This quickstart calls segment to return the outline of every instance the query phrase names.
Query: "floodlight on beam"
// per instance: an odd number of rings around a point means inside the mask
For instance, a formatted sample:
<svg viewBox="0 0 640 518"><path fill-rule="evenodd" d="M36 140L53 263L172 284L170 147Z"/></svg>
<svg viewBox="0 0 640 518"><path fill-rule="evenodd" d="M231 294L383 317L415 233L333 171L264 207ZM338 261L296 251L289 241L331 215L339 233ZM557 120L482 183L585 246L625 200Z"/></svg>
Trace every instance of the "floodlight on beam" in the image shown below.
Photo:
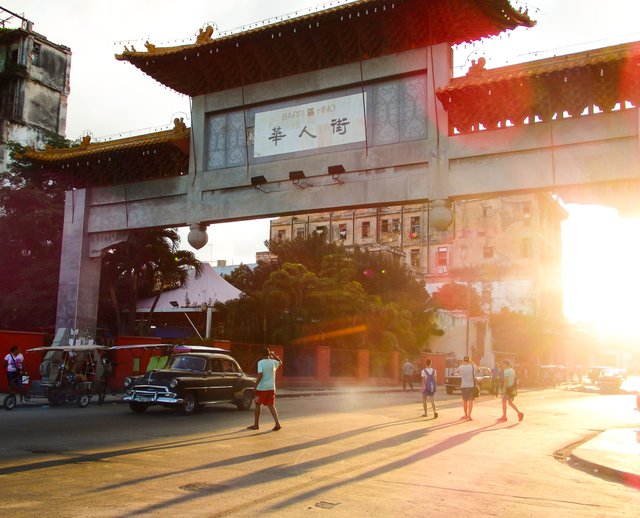
<svg viewBox="0 0 640 518"><path fill-rule="evenodd" d="M261 187L263 185L267 183L267 182L266 178L262 175L258 176L251 177L251 184L258 190L265 192Z"/></svg>
<svg viewBox="0 0 640 518"><path fill-rule="evenodd" d="M293 171L289 172L289 177L295 186L301 189L305 189L304 188L309 186L310 185L301 184L300 181L306 178L304 171L300 170L296 171Z"/></svg>
<svg viewBox="0 0 640 518"><path fill-rule="evenodd" d="M175 308L178 308L179 307L179 303L176 301L170 301L170 305Z"/></svg>
<svg viewBox="0 0 640 518"><path fill-rule="evenodd" d="M328 166L328 173L336 183L341 183L343 182L339 179L341 175L345 173L345 169L343 165L339 164L340 165L336 165Z"/></svg>

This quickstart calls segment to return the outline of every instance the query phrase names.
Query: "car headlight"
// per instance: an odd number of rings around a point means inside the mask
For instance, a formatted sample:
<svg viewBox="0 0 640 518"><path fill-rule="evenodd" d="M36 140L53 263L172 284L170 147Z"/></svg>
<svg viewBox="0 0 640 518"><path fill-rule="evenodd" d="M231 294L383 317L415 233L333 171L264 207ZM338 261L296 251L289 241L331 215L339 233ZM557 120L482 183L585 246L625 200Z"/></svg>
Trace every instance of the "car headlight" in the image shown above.
<svg viewBox="0 0 640 518"><path fill-rule="evenodd" d="M175 388L178 384L178 380L176 379L172 379L169 384L170 388Z"/></svg>
<svg viewBox="0 0 640 518"><path fill-rule="evenodd" d="M132 379L130 377L126 377L124 381L124 387L127 388L131 386L132 384Z"/></svg>

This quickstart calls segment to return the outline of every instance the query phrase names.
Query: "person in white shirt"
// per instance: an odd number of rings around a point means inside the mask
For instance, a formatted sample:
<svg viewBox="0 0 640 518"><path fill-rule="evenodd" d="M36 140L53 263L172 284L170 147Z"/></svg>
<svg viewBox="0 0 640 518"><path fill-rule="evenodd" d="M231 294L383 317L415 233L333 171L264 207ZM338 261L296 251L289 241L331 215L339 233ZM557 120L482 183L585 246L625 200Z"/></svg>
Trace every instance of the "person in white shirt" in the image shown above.
<svg viewBox="0 0 640 518"><path fill-rule="evenodd" d="M9 387L17 387L21 385L21 381L24 358L20 351L18 346L12 346L9 353L4 358L4 365L6 369Z"/></svg>
<svg viewBox="0 0 640 518"><path fill-rule="evenodd" d="M463 360L463 364L458 368L461 376L461 388L462 394L464 415L462 419L468 420L472 420L471 413L472 414L475 383L474 367L470 362L469 356L465 356Z"/></svg>
<svg viewBox="0 0 640 518"><path fill-rule="evenodd" d="M273 431L277 431L281 429L278 414L275 405L275 385L276 371L282 363L279 357L272 352L268 347L264 347L262 355L262 359L258 362L258 369L257 382L255 392L255 401L254 424L246 428L253 430L258 430L261 410L261 406L264 405L268 407L275 423Z"/></svg>

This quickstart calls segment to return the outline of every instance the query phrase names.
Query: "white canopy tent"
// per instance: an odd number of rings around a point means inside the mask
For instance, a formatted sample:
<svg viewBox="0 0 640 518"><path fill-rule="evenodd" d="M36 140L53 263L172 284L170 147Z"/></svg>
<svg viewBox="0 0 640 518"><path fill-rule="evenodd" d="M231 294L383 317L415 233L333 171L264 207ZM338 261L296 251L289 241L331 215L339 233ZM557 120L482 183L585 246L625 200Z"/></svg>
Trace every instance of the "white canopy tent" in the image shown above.
<svg viewBox="0 0 640 518"><path fill-rule="evenodd" d="M182 287L166 291L161 294L154 309L154 313L184 313L194 329L198 332L187 314L191 312L207 312L207 336L209 336L212 316L212 306L217 302L226 302L237 298L243 293L223 279L213 268L210 264L204 263L201 276L196 278L194 270L189 271L189 280ZM150 313L156 297L151 297L138 300L137 307L137 313Z"/></svg>

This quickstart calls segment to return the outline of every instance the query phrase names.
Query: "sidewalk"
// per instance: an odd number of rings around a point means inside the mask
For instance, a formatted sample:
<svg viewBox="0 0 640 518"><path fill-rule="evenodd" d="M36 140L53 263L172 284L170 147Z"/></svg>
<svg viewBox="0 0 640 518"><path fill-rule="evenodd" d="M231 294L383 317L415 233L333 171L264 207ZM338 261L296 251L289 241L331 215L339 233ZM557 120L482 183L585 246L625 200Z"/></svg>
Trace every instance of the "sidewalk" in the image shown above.
<svg viewBox="0 0 640 518"><path fill-rule="evenodd" d="M628 485L640 489L640 428L619 428L607 430L580 445L571 452L571 458L597 473L611 476Z"/></svg>

